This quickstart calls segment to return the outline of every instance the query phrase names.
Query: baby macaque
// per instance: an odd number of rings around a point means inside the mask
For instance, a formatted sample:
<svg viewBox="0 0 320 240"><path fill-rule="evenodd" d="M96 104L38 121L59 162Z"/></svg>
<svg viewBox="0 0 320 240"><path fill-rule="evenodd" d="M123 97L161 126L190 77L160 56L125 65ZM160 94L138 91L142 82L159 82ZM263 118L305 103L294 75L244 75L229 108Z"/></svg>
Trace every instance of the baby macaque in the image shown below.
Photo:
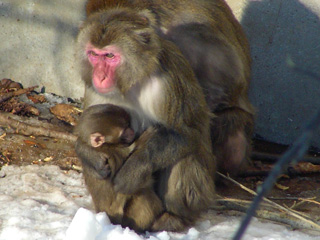
<svg viewBox="0 0 320 240"><path fill-rule="evenodd" d="M89 165L88 168L94 168L99 175L98 177L106 178L113 177L116 171L122 166L125 159L127 158L134 148L135 144L129 145L134 141L135 135L134 131L130 127L130 116L124 109L114 105L108 104L100 104L89 108L84 111L80 119L76 128L76 133L81 141L94 148L99 151L104 152L105 161L102 161L103 164L97 168L96 166L90 166L85 159L92 156L79 156L82 160L83 165Z"/></svg>
<svg viewBox="0 0 320 240"><path fill-rule="evenodd" d="M152 179L146 179L145 188L133 195L123 194L115 192L112 181L112 179L133 150L134 152L139 146L145 143L154 130L153 128L147 129L137 141L133 142L135 138L135 134L130 125L130 115L122 108L109 104L101 104L92 106L85 110L80 118L77 126L75 130L78 136L78 140L87 143L88 148L93 147L97 150L105 153L105 165L101 166L97 169L87 164L87 159L90 155L83 154L78 157L82 160L84 177L87 188L91 195L97 212L106 212L113 224L120 224L124 227L129 227L138 232L149 230L157 217L163 212L163 208L162 203L153 190L153 183Z"/></svg>

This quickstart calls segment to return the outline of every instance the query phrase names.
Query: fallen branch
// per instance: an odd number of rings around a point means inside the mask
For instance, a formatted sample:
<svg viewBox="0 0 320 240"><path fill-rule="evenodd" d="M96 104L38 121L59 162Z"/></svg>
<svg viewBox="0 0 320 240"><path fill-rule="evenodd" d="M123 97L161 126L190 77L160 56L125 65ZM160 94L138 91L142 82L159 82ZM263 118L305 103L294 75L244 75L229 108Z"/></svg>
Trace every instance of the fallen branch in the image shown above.
<svg viewBox="0 0 320 240"><path fill-rule="evenodd" d="M302 201L313 200L316 198L314 197L308 198L292 197L274 197L270 196L269 198L268 196L268 199L273 200L285 200L298 201Z"/></svg>
<svg viewBox="0 0 320 240"><path fill-rule="evenodd" d="M262 200L269 204L273 207L284 212L285 212L293 217L300 219L301 221L305 221L309 223L310 225L314 226L314 228L319 230L320 232L320 225L316 223L306 215L300 213L296 211L286 207L284 207L264 197L263 196ZM217 174L222 177L232 182L237 185L241 188L253 195L253 196L257 196L257 193L254 191L246 187L233 179L218 172Z"/></svg>
<svg viewBox="0 0 320 240"><path fill-rule="evenodd" d="M320 202L316 201L313 199L306 199L300 198L298 199L302 202L300 203L306 203L304 202L311 203L312 203L320 206Z"/></svg>
<svg viewBox="0 0 320 240"><path fill-rule="evenodd" d="M285 174L291 176L298 176L310 174L320 173L320 167L319 163L315 164L313 164L309 162L299 162L298 164L292 165L283 170L283 174ZM272 165L267 164L269 165L262 165L261 170L255 169L256 168L251 168L244 172L238 176L244 178L249 177L253 177L260 176L267 177L269 174L271 170Z"/></svg>
<svg viewBox="0 0 320 240"><path fill-rule="evenodd" d="M259 218L263 219L277 222L283 224L288 225L295 229L304 229L316 231L320 231L320 227L317 225L315 228L314 222L308 220L302 219L298 219L287 213L286 212L276 211L274 209L258 209L255 214L256 217ZM220 206L212 208L212 209L219 210L232 210L242 212L246 212L252 202L250 201L235 199L227 198L223 198L225 199L221 199L217 200L217 204L221 205ZM268 207L264 205L263 205L264 208Z"/></svg>
<svg viewBox="0 0 320 240"><path fill-rule="evenodd" d="M15 96L18 96L32 91L36 88L38 88L38 86L32 86L34 87L24 88L26 89L21 89L11 92L5 93L0 95L0 103L1 103Z"/></svg>
<svg viewBox="0 0 320 240"><path fill-rule="evenodd" d="M294 206L289 207L292 209L294 209L300 206L301 205L308 203L310 204L314 204L320 206L320 202L319 202L315 200L317 198L315 197L307 199L301 198L296 199L301 202L297 202L295 201L293 205Z"/></svg>
<svg viewBox="0 0 320 240"><path fill-rule="evenodd" d="M279 154L263 153L257 152L253 152L251 156L252 159L254 160L258 160L263 162L267 162L274 163L278 161L279 158L280 160L281 155ZM303 157L301 161L302 162L308 162L313 164L320 165L320 157Z"/></svg>
<svg viewBox="0 0 320 240"><path fill-rule="evenodd" d="M21 133L19 134L28 135L43 136L62 139L70 141L75 142L77 138L76 136L70 133L59 131L54 130L40 126L41 123L36 124L36 126L31 125L15 119L7 113L0 113L0 125L6 127L10 127L16 130L16 133ZM17 118L16 115L15 118Z"/></svg>

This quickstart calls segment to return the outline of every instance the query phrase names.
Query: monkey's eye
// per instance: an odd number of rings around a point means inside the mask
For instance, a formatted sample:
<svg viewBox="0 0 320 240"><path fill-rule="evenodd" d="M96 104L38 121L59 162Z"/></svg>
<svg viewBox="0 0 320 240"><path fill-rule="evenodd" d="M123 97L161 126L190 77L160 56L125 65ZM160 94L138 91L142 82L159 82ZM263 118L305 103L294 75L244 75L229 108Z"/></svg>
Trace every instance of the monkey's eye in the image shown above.
<svg viewBox="0 0 320 240"><path fill-rule="evenodd" d="M89 50L88 55L94 56L95 57L99 55L93 51L90 51Z"/></svg>
<svg viewBox="0 0 320 240"><path fill-rule="evenodd" d="M114 58L115 57L113 53L107 53L105 56L108 58Z"/></svg>

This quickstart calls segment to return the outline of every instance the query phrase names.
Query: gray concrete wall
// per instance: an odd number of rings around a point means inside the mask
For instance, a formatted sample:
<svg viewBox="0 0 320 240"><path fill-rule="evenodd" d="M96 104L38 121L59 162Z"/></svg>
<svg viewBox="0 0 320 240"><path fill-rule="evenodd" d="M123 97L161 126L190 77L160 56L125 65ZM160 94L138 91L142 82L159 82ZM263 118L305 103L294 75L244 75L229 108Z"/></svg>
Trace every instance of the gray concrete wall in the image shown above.
<svg viewBox="0 0 320 240"><path fill-rule="evenodd" d="M320 106L320 87L320 82L295 72L286 66L286 59L289 55L295 63L308 70L320 74L320 0L227 0L234 12L246 31L251 45L253 61L253 73L250 97L257 110L256 133L267 140L285 144L290 144L301 133L301 127ZM26 86L37 84L46 87L46 91L77 98L83 96L83 88L74 65L74 41L79 23L84 17L83 8L85 0L1 0L0 5L0 78L6 77L21 82ZM320 135L318 131L313 142L314 146L320 147Z"/></svg>
<svg viewBox="0 0 320 240"><path fill-rule="evenodd" d="M74 41L80 21L84 16L84 0L1 0L0 5L0 78L10 78L15 81L22 82L24 86L36 85L45 86L47 92L54 92L61 95L79 98L84 92L83 87L75 70L74 59Z"/></svg>
<svg viewBox="0 0 320 240"><path fill-rule="evenodd" d="M252 82L250 96L253 103L257 109L256 133L266 139L274 142L286 144L291 144L296 137L301 133L301 127L305 125L306 121L320 108L320 82L305 75L295 72L287 66L286 59L289 57L300 67L318 74L320 77L320 0L253 0L251 1L242 1L241 10L235 10L236 13L248 36L250 43L252 52L253 64ZM312 145L320 148L320 134L317 130ZM233 0L227 0L233 8L240 2Z"/></svg>

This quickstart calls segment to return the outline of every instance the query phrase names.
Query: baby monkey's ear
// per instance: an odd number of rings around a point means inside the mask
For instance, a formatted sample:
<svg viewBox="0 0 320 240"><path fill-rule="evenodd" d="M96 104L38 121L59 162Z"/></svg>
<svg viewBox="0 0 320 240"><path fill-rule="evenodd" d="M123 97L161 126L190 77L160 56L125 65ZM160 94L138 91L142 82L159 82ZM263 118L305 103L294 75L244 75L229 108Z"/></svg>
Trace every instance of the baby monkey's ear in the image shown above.
<svg viewBox="0 0 320 240"><path fill-rule="evenodd" d="M98 133L94 133L90 134L90 140L91 146L95 148L99 147L105 143L106 141L105 136L104 136L100 133L96 132Z"/></svg>

